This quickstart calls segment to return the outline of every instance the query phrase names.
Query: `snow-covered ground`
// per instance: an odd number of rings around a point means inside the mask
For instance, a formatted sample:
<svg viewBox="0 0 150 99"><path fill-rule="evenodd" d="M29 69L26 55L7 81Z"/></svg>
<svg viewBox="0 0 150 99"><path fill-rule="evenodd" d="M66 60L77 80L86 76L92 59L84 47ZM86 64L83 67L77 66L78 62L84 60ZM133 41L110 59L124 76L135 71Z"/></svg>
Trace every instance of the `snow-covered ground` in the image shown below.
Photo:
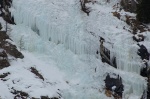
<svg viewBox="0 0 150 99"><path fill-rule="evenodd" d="M132 39L132 34L122 28L125 26L128 27L126 23L115 18L111 13L117 9L113 9L113 5L118 3L120 0L110 0L110 3L106 3L105 0L96 0L99 1L95 4L90 4L88 5L92 10L89 16L80 10L80 4L79 0L25 0L13 0L11 11L15 21L17 25L10 26L11 30L9 33L10 37L15 43L24 55L26 57L23 59L19 59L12 61L11 66L0 71L0 74L7 72L11 73L6 77L7 81L4 82L0 81L1 86L0 87L1 90L4 90L0 95L2 99L12 99L13 95L9 92L13 86L16 90L21 90L28 93L32 97L48 96L50 97L59 96L58 92L61 94L63 99L108 99L111 97L106 97L104 89L105 84L104 80L106 76L106 73L114 73L119 74L122 78L124 86L123 99L140 99L143 92L147 87L147 83L145 79L139 75L140 73L141 64L140 57L136 54L138 47ZM116 56L117 60L118 70L112 67L105 63L102 63L99 55L96 54L97 49L99 52L99 36L103 37L106 41L105 46L110 49L111 53ZM29 71L31 67L35 67L43 76L46 80L37 79L35 75Z"/></svg>

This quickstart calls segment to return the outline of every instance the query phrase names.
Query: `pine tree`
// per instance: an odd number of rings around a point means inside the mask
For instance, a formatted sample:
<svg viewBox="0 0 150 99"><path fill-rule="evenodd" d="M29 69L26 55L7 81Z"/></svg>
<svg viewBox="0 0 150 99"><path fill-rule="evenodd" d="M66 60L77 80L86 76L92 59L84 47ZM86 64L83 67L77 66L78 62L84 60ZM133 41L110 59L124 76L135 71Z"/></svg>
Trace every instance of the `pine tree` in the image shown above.
<svg viewBox="0 0 150 99"><path fill-rule="evenodd" d="M150 0L141 0L141 1L137 6L137 17L136 15L137 19L138 20L141 22L146 23L150 23Z"/></svg>

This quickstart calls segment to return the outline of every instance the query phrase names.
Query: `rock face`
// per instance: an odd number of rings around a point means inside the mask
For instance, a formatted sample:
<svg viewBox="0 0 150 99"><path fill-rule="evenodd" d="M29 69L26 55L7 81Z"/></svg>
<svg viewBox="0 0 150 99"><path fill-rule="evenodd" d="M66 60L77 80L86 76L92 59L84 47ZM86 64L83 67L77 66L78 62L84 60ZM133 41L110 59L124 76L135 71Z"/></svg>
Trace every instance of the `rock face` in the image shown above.
<svg viewBox="0 0 150 99"><path fill-rule="evenodd" d="M80 0L81 8L81 10L87 14L89 17L90 9L91 8L89 8L85 5L91 1L89 0Z"/></svg>
<svg viewBox="0 0 150 99"><path fill-rule="evenodd" d="M16 46L11 44L11 43L6 40L10 40L8 35L7 35L5 31L0 31L0 47L2 50L3 48L5 52L10 55L16 58L24 58L24 57L21 52L18 51Z"/></svg>
<svg viewBox="0 0 150 99"><path fill-rule="evenodd" d="M4 51L0 52L0 69L2 69L9 66L11 65L9 64L6 52L3 50Z"/></svg>
<svg viewBox="0 0 150 99"><path fill-rule="evenodd" d="M24 57L21 52L18 51L16 46L11 44L11 43L6 40L10 40L8 35L7 35L5 31L0 31L0 69L2 69L6 67L10 66L10 64L8 58L8 54L16 58L24 58Z"/></svg>
<svg viewBox="0 0 150 99"><path fill-rule="evenodd" d="M41 96L41 99L60 99L56 97L50 98L47 96Z"/></svg>
<svg viewBox="0 0 150 99"><path fill-rule="evenodd" d="M138 44L138 46L141 48L137 50L139 51L137 53L141 58L145 66L144 65L142 69L141 67L141 74L140 72L141 76L146 77L148 76L148 63L147 63L149 60L149 53L146 47L143 45Z"/></svg>
<svg viewBox="0 0 150 99"><path fill-rule="evenodd" d="M106 93L105 91L106 95L111 96L111 95L116 99L120 99L122 97L123 89L124 91L124 86L123 86L121 77L118 76L120 75L113 74L114 77L111 77L109 73L106 77L107 78L103 81L105 81Z"/></svg>
<svg viewBox="0 0 150 99"><path fill-rule="evenodd" d="M14 94L14 99L25 99L29 98L29 97L28 93L21 91L15 90L14 88L10 88L12 89L11 93Z"/></svg>
<svg viewBox="0 0 150 99"><path fill-rule="evenodd" d="M36 76L44 81L44 77L40 74L36 68L32 67L31 66L30 70L32 73L36 75Z"/></svg>
<svg viewBox="0 0 150 99"><path fill-rule="evenodd" d="M139 48L137 53L141 58L143 60L149 60L149 54L147 48L143 45L138 44L138 47L139 45L140 49Z"/></svg>
<svg viewBox="0 0 150 99"><path fill-rule="evenodd" d="M141 1L139 0L121 0L121 4L122 8L126 11L132 12L136 12L137 8L138 1L139 2Z"/></svg>
<svg viewBox="0 0 150 99"><path fill-rule="evenodd" d="M134 41L139 42L144 41L145 37L141 34L136 34L138 35L134 35L133 38Z"/></svg>
<svg viewBox="0 0 150 99"><path fill-rule="evenodd" d="M108 49L104 46L103 45L104 41L105 43L105 39L101 37L100 38L99 42L100 40L100 54L102 62L106 62L107 63L115 68L117 68L116 59L116 58L114 55L112 59L110 57L110 50Z"/></svg>
<svg viewBox="0 0 150 99"><path fill-rule="evenodd" d="M9 10L10 6L11 8L12 0L1 0L0 3L0 7L1 5L0 10L1 12L0 16L4 18L3 19L7 22L11 24L16 24L14 22L14 18L12 17L10 11Z"/></svg>

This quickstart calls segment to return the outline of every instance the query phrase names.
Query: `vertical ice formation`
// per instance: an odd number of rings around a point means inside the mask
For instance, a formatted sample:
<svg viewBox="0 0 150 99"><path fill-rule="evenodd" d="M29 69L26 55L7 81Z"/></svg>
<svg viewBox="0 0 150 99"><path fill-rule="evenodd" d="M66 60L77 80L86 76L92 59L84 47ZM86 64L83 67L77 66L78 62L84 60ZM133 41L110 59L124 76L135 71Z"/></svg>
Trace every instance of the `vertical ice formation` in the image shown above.
<svg viewBox="0 0 150 99"><path fill-rule="evenodd" d="M69 49L76 54L96 54L96 50L99 46L96 45L95 42L88 42L84 39L86 38L88 34L84 35L84 25L82 21L82 16L81 18L80 14L74 4L73 0L70 0L73 2L61 2L58 0L54 3L47 1L48 2L38 0L32 1L28 0L25 2L22 0L13 0L12 14L14 17L14 19L17 24L23 24L30 27L35 32L42 37L43 40L48 40L53 42L57 44L64 44L67 50L68 49ZM125 71L134 72L140 74L140 70L141 66L139 59L136 53L137 51L135 47L135 46L128 45L123 43L118 43L114 44L114 47L112 52L115 54L117 62L117 68ZM54 4L57 3L56 5ZM74 18L73 20L71 19Z"/></svg>
<svg viewBox="0 0 150 99"><path fill-rule="evenodd" d="M67 58L63 58L66 56L66 53L62 53L65 49L65 48L60 51L59 53L60 48L54 48L56 47L55 44L43 41L38 35L35 35L35 32L34 32L29 28L22 25L17 25L19 26L14 26L12 31L11 32L10 36L11 36L13 40L18 44L16 45L20 45L20 39L23 38L22 41L24 42L24 46L26 50L28 50L32 52L42 53L43 52L49 56L51 56L51 54L60 65L60 68L67 70L65 71L70 73L68 74L73 74L77 71L83 75L84 74L84 75L84 77L91 75L92 75L93 72L88 72L92 70L89 68L92 68L91 65L85 64L81 62L81 63L76 59L72 58L72 57L69 52L69 54L67 54ZM98 68L102 71L96 74L104 74L107 71L111 71L112 73L114 72L118 74L122 77L124 88L125 88L123 94L124 99L128 99L129 95L131 94L137 96L141 96L143 92L146 88L146 83L145 79L141 77L137 74L130 73L119 71L113 68L104 68L106 69L105 71L103 67L100 67ZM96 64L99 66L96 62L95 58L92 60L95 60L92 64L92 66L95 66ZM87 70L85 74L84 73L85 72L83 71ZM89 73L87 76L87 72ZM105 72L104 73L100 73L103 72ZM75 97L73 96L72 96L73 98ZM85 79L87 79L86 77Z"/></svg>
<svg viewBox="0 0 150 99"><path fill-rule="evenodd" d="M39 39L37 35L35 38L31 36L29 38L24 35L27 41L24 42L26 42L24 46L26 46L27 50L31 51L38 50L39 52L43 52L48 51L49 47L48 44L44 43L44 39L46 41L51 41L57 44L63 44L67 50L68 49L69 49L76 54L96 54L97 45L98 44L93 41L89 42L86 38L92 39L90 37L90 35L88 38L88 34L84 34L84 25L82 21L82 16L80 16L80 12L77 10L80 8L76 8L77 4L76 6L73 1L76 1L74 0L70 0L70 2L64 0L64 2L57 0L53 2L49 0L25 0L27 1L21 0L13 0L13 6L11 9L12 14L17 25L18 24L22 24L29 27L39 35L43 39ZM114 44L114 46L111 50L114 54L116 57L118 69L120 69L124 71L135 72L139 74L140 74L140 70L141 66L138 55L136 54L137 50L136 46L131 45L133 44L123 42L120 40ZM144 81L142 80L139 81L138 79L134 80L127 78L123 78L124 80L125 85L132 85L130 86L126 86L126 89L124 93L125 94L135 93L137 95L141 94L146 89L145 86L146 86ZM38 39L39 40L34 40L34 39ZM31 31L27 31L25 32L29 32ZM16 42L19 42L19 38L18 41Z"/></svg>
<svg viewBox="0 0 150 99"><path fill-rule="evenodd" d="M96 46L94 42L92 43L94 44L90 44L84 40L84 36L88 35L89 34L84 35L84 30L82 20L81 20L79 12L77 12L76 8L71 4L67 4L69 2L64 2L65 4L64 4L58 0L59 1L57 5L47 1L47 4L46 4L42 1L35 2L33 1L28 0L25 2L23 1L13 0L12 14L17 25L18 24L23 24L27 26L28 26L40 36L44 40L48 40L53 42L57 44L64 44L64 46L68 49L69 49L76 54L96 54L95 48ZM75 18L72 20L71 16Z"/></svg>
<svg viewBox="0 0 150 99"><path fill-rule="evenodd" d="M134 93L132 94L139 96L137 95L141 96L142 96L142 95L145 89L146 91L147 87L147 84L145 80L146 79L141 78L143 77L139 77L136 75L127 75L129 76L125 75L123 76L122 74L123 80L123 82L125 86L125 89L123 93L123 97L125 97L125 99L127 99L127 97L130 93Z"/></svg>
<svg viewBox="0 0 150 99"><path fill-rule="evenodd" d="M124 39L118 40L115 44L114 42L113 49L111 50L114 55L116 58L117 68L124 71L132 72L136 73L140 75L141 65L142 67L142 61L141 63L140 58L137 54L138 47L135 42L135 45L132 40L131 42L128 38L125 38L129 41L122 40Z"/></svg>

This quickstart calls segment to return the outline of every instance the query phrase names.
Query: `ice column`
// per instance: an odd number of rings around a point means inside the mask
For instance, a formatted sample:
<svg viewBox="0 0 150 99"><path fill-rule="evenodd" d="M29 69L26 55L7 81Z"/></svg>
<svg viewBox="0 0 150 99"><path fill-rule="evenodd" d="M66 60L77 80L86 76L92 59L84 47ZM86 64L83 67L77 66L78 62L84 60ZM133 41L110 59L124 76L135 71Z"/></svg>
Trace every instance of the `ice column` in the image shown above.
<svg viewBox="0 0 150 99"><path fill-rule="evenodd" d="M40 1L39 3L35 2L30 2L30 0L28 0L25 2L23 1L13 0L12 14L17 25L18 24L23 24L29 27L41 37L42 37L43 40L51 41L57 44L65 44L63 45L67 48L65 49L69 49L76 54L90 54L95 55L96 51L96 49L93 41L93 44L89 44L89 43L83 40L84 36L77 36L84 33L83 29L78 27L82 27L82 21L81 23L77 21L81 21L80 19L76 18L73 20L68 16L67 15L63 17L63 14L66 13L72 14L72 11L73 10L75 9L71 8L66 8L67 10L63 10L61 12L60 8L56 8L52 5L45 6L45 4L43 4L44 7L42 7L42 3L39 5ZM62 13L62 15L59 15L59 13ZM72 9L68 11L67 12L68 9ZM78 13L75 15L78 16ZM77 11L73 11L74 12L76 12ZM51 8L49 7L50 6L51 6ZM57 11L52 11L55 10ZM41 6L42 8L40 8ZM63 7L62 9L64 9Z"/></svg>

